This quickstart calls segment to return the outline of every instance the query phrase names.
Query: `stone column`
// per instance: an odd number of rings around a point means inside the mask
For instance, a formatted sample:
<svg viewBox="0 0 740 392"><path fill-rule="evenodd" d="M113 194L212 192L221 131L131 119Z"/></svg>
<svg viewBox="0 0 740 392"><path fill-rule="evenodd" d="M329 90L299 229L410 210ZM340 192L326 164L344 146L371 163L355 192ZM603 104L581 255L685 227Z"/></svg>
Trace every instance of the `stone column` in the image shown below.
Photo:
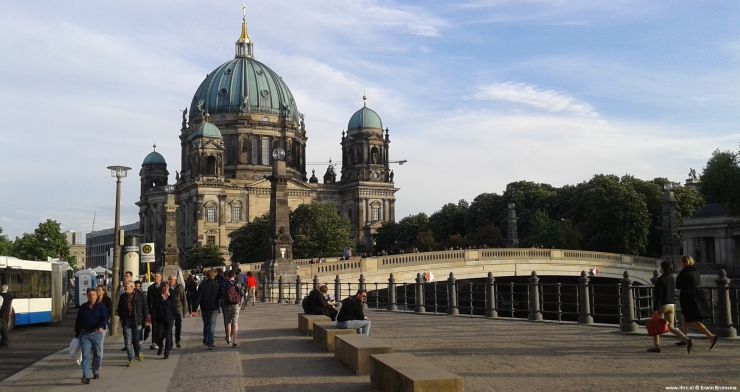
<svg viewBox="0 0 740 392"><path fill-rule="evenodd" d="M589 281L590 280L585 271L582 271L580 277L578 281L579 303L579 312L578 323L585 324L593 324L593 318L591 312L590 298Z"/></svg>
<svg viewBox="0 0 740 392"><path fill-rule="evenodd" d="M623 275L624 276L621 282L621 301L620 305L622 310L622 321L620 325L620 331L630 333L634 333L638 331L638 327L635 321L634 306L634 300L632 288L632 281L627 271L625 271Z"/></svg>
<svg viewBox="0 0 740 392"><path fill-rule="evenodd" d="M488 272L488 275L486 279L486 285L488 288L487 293L486 306L486 310L485 317L491 318L498 317L496 306L496 295L495 280L493 276L492 272Z"/></svg>
<svg viewBox="0 0 740 392"><path fill-rule="evenodd" d="M416 282L415 308L415 313L425 313L424 296L424 280L421 273L417 273Z"/></svg>
<svg viewBox="0 0 740 392"><path fill-rule="evenodd" d="M719 277L716 281L717 285L718 309L718 323L717 334L722 337L735 338L737 337L737 330L733 324L731 307L732 306L729 287L730 283L730 279L728 279L725 269L722 269Z"/></svg>
<svg viewBox="0 0 740 392"><path fill-rule="evenodd" d="M448 298L447 315L458 315L459 313L457 295L456 284L456 280L453 273L451 271L447 281L448 291Z"/></svg>
<svg viewBox="0 0 740 392"><path fill-rule="evenodd" d="M514 203L508 203L507 228L507 246L511 248L516 248L519 246L518 233L517 219L516 212L516 208Z"/></svg>
<svg viewBox="0 0 740 392"><path fill-rule="evenodd" d="M388 302L387 309L390 311L397 311L396 296L396 282L393 273L391 273L388 282Z"/></svg>
<svg viewBox="0 0 740 392"><path fill-rule="evenodd" d="M313 280L313 289L319 289L320 285L320 283L319 279L317 275L314 275Z"/></svg>
<svg viewBox="0 0 740 392"><path fill-rule="evenodd" d="M539 283L539 279L535 271L532 271L529 281L529 314L528 319L531 321L542 321L543 317L542 312L540 306L540 297L539 292L540 288Z"/></svg>

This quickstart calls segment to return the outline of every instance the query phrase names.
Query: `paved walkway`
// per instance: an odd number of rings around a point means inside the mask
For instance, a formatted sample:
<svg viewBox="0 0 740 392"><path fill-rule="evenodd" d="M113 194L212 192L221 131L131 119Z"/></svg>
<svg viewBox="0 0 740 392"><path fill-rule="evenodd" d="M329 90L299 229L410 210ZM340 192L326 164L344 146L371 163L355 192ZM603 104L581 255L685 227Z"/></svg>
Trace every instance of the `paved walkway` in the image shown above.
<svg viewBox="0 0 740 392"><path fill-rule="evenodd" d="M622 391L626 390L663 391L669 386L719 386L740 388L740 341L721 340L714 351L708 352L706 340L697 339L695 352L688 356L684 349L673 346L674 339L665 339L663 354L645 353L651 339L643 335L626 335L618 333L614 327L600 327L504 320L381 312L369 311L368 315L373 321L372 335L391 344L398 351L409 352L429 360L463 377L466 391L571 391L575 390ZM225 345L220 317L216 350L208 351L201 343L201 319L184 319L184 349L173 351L169 360L157 359L152 351L146 349L144 362L128 369L119 338L108 338L100 380L92 380L89 389L99 391L179 391L341 392L370 391L369 376L355 376L329 354L321 352L308 337L300 335L296 328L298 307L294 305L260 304L241 313L241 345L237 350ZM0 382L0 391L79 391L89 387L80 384L81 371L63 352L59 352Z"/></svg>

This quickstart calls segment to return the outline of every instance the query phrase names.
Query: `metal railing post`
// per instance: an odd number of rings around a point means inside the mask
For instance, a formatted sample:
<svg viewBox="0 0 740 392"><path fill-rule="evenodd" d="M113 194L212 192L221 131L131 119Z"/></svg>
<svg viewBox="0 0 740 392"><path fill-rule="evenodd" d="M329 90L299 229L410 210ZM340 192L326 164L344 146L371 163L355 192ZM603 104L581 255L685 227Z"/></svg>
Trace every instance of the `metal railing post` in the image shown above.
<svg viewBox="0 0 740 392"><path fill-rule="evenodd" d="M717 322L718 325L717 332L721 337L737 338L737 329L733 326L729 286L730 284L730 280L727 276L726 270L722 269L719 277L716 281L717 285L718 309L719 320Z"/></svg>
<svg viewBox="0 0 740 392"><path fill-rule="evenodd" d="M296 294L295 299L295 304L300 304L302 301L302 293L301 280L300 275L296 275L295 290Z"/></svg>
<svg viewBox="0 0 740 392"><path fill-rule="evenodd" d="M635 321L634 306L634 297L632 287L633 287L631 278L629 276L628 271L624 271L623 278L621 281L621 301L620 306L622 310L622 320L620 324L620 331L628 333L636 333L639 327Z"/></svg>
<svg viewBox="0 0 740 392"><path fill-rule="evenodd" d="M540 287L539 283L539 279L535 271L532 271L531 275L529 279L529 314L528 319L531 321L542 321L543 317L542 312L540 306L540 298L539 291Z"/></svg>
<svg viewBox="0 0 740 392"><path fill-rule="evenodd" d="M388 300L387 309L390 311L397 311L396 290L396 282L393 273L391 273L388 280Z"/></svg>
<svg viewBox="0 0 740 392"><path fill-rule="evenodd" d="M487 293L486 306L486 310L485 317L491 318L498 317L496 306L496 298L495 279L493 276L492 272L488 272L488 275L486 279L486 284L488 288Z"/></svg>
<svg viewBox="0 0 740 392"><path fill-rule="evenodd" d="M262 302L266 302L266 276L262 275L259 283L260 291L260 301Z"/></svg>
<svg viewBox="0 0 740 392"><path fill-rule="evenodd" d="M449 277L447 281L448 287L448 292L447 315L458 315L459 313L457 298L456 281L454 275L451 271Z"/></svg>
<svg viewBox="0 0 740 392"><path fill-rule="evenodd" d="M425 306L424 301L425 303L424 288L424 279L421 273L417 273L416 282L415 306L415 313L425 313Z"/></svg>
<svg viewBox="0 0 740 392"><path fill-rule="evenodd" d="M337 273L334 283L335 299L337 302L341 302L342 298L341 285L341 280L338 274Z"/></svg>
<svg viewBox="0 0 740 392"><path fill-rule="evenodd" d="M589 291L589 280L590 280L585 271L582 271L579 280L578 278L579 306L579 310L578 323L585 324L593 324L593 317L591 313L591 309Z"/></svg>
<svg viewBox="0 0 740 392"><path fill-rule="evenodd" d="M285 299L284 292L283 277L281 273L278 278L278 303L287 303L287 300Z"/></svg>

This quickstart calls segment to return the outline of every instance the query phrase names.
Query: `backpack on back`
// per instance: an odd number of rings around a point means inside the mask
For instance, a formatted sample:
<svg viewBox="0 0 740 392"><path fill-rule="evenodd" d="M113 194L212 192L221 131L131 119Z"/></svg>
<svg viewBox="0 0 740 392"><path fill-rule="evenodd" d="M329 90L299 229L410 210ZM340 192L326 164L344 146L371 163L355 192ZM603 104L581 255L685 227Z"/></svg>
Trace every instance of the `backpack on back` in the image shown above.
<svg viewBox="0 0 740 392"><path fill-rule="evenodd" d="M301 303L305 314L310 314L312 313L311 304L310 299L309 301L310 295L303 298L302 303Z"/></svg>
<svg viewBox="0 0 740 392"><path fill-rule="evenodd" d="M236 285L237 284L229 284L229 286L227 290L225 301L228 304L238 304L240 301L241 297L239 293L239 291Z"/></svg>

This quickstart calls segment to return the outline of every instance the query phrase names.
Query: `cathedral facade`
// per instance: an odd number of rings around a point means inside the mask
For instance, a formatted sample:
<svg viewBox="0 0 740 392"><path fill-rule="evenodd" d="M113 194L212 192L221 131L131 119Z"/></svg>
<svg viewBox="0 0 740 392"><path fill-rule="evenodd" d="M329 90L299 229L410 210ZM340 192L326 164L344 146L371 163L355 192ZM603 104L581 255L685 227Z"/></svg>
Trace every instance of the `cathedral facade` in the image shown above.
<svg viewBox="0 0 740 392"><path fill-rule="evenodd" d="M180 132L181 166L174 185L167 185L169 173L164 157L155 150L147 155L140 170L141 190L139 203L140 227L144 242L155 242L159 261L168 246L176 247L181 255L191 248L202 245L218 245L228 260L229 233L270 211L270 182L266 177L272 173L272 151L279 147L284 148L287 171L290 177L288 185L288 202L291 210L304 203L321 202L334 204L340 214L349 218L358 250L369 250L372 246L372 236L383 222L395 220L395 189L389 158L389 134L377 113L364 105L350 117L346 133L341 133L342 162L340 171L330 162L321 183L314 173L307 179L306 162L306 126L289 89L278 74L254 58L253 47L244 17L240 36L236 43L235 57L208 74L195 93L189 108L184 110ZM174 213L175 224L166 218L168 210Z"/></svg>

